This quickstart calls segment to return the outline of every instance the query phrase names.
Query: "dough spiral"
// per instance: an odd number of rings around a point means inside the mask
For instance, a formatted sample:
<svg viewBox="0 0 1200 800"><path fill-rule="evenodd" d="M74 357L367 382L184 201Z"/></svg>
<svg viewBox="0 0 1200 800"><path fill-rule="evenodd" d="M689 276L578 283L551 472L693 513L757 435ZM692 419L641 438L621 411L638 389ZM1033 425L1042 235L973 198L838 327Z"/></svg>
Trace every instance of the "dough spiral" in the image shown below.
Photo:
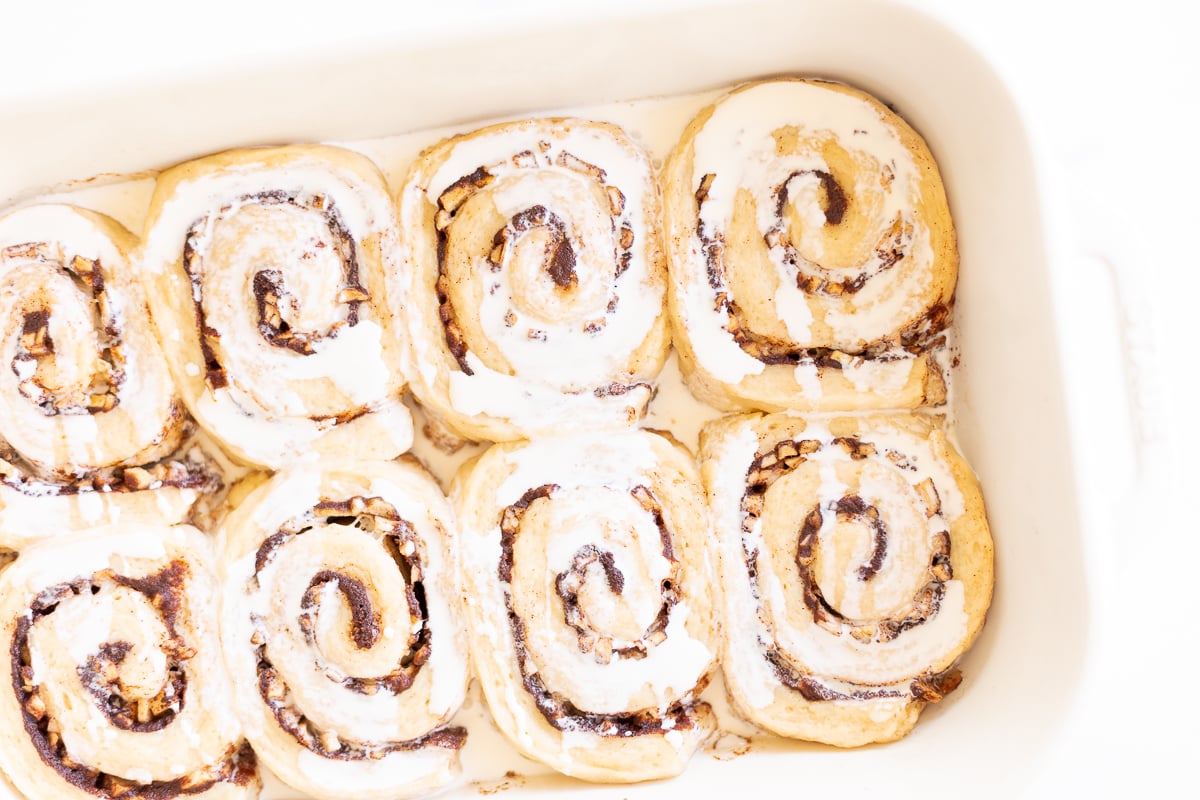
<svg viewBox="0 0 1200 800"><path fill-rule="evenodd" d="M382 277L396 250L394 212L381 173L367 158L338 148L314 145L231 151L178 165L159 176L146 224L142 260L158 335L184 399L196 420L235 456L252 465L275 469L303 458L349 453L364 459L393 457L407 450L412 440L412 418L399 399L404 386L403 354L383 328L390 324Z"/></svg>
<svg viewBox="0 0 1200 800"><path fill-rule="evenodd" d="M187 430L186 415L149 322L146 299L129 261L136 239L112 218L66 204L29 205L0 217L0 529L0 546L20 547L26 542L66 530L124 520L181 522L201 493L215 489L220 480L202 452L190 446L179 452Z"/></svg>

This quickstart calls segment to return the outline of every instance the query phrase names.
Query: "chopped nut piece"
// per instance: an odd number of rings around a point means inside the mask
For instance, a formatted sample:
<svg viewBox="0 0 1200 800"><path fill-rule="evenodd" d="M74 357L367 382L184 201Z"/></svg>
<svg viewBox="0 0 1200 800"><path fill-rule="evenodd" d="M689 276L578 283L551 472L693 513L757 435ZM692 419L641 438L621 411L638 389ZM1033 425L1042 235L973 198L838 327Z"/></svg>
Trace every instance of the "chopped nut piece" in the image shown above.
<svg viewBox="0 0 1200 800"><path fill-rule="evenodd" d="M39 721L45 718L47 711L45 704L39 694L33 693L26 701L24 707L29 714Z"/></svg>
<svg viewBox="0 0 1200 800"><path fill-rule="evenodd" d="M613 653L613 645L611 637L599 637L596 642L593 654L597 662L601 664L606 664L610 663Z"/></svg>
<svg viewBox="0 0 1200 800"><path fill-rule="evenodd" d="M508 240L508 236L501 236L489 254L489 261L494 265L498 266L503 264L507 252Z"/></svg>
<svg viewBox="0 0 1200 800"><path fill-rule="evenodd" d="M621 227L619 238L619 246L625 250L632 248L634 241L634 231L628 226L626 225Z"/></svg>
<svg viewBox="0 0 1200 800"><path fill-rule="evenodd" d="M341 750L341 742L336 732L332 730L321 731L319 735L322 746L326 751L333 753Z"/></svg>
<svg viewBox="0 0 1200 800"><path fill-rule="evenodd" d="M151 473L142 467L128 467L123 472L123 480L126 487L132 490L146 490L155 480Z"/></svg>
<svg viewBox="0 0 1200 800"><path fill-rule="evenodd" d="M357 286L353 286L342 289L337 296L337 303L344 304L354 302L364 302L370 300L370 295L363 287Z"/></svg>
<svg viewBox="0 0 1200 800"><path fill-rule="evenodd" d="M623 212L625 203L625 196L616 186L606 186L606 191L609 201L612 216L618 216Z"/></svg>
<svg viewBox="0 0 1200 800"><path fill-rule="evenodd" d="M925 506L927 517L931 518L937 514L941 508L940 497L931 477L927 478L915 487Z"/></svg>
<svg viewBox="0 0 1200 800"><path fill-rule="evenodd" d="M566 151L561 151L555 161L558 165L589 176L599 181L605 180L606 172L598 166L585 161L571 153Z"/></svg>
<svg viewBox="0 0 1200 800"><path fill-rule="evenodd" d="M455 211L473 194L480 189L492 183L496 178L485 169L481 167L471 174L463 177L446 189L438 198L438 203L442 210L451 213Z"/></svg>
<svg viewBox="0 0 1200 800"><path fill-rule="evenodd" d="M98 263L78 255L75 255L71 261L71 268L77 275L90 279Z"/></svg>

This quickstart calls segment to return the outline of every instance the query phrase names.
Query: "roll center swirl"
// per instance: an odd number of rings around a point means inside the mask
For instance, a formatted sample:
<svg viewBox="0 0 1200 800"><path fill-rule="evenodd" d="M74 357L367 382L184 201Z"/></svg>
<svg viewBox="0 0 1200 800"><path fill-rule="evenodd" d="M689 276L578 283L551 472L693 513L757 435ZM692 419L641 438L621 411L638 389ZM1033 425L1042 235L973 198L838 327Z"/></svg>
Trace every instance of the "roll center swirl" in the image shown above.
<svg viewBox="0 0 1200 800"><path fill-rule="evenodd" d="M513 330L522 340L551 343L601 333L619 304L616 281L632 263L635 235L622 190L610 183L605 170L545 141L535 150L525 150L500 163L480 167L450 184L437 198L435 220L438 268L436 284L439 313L447 346L465 375L475 375L467 356L472 351L491 368L507 372L524 348L519 345L496 345L504 354L499 358L494 348L473 346L484 333L493 337ZM483 332L464 323L455 302L479 305L482 316L498 315L497 326L485 321Z"/></svg>
<svg viewBox="0 0 1200 800"><path fill-rule="evenodd" d="M37 242L6 247L0 254L0 261L6 262L7 282L25 279L38 290L21 298L4 313L15 315L19 323L10 329L12 358L9 366L17 381L17 390L46 416L96 413L111 410L119 404L119 393L125 377L122 332L111 310L100 262L80 256L72 256L49 244Z"/></svg>
<svg viewBox="0 0 1200 800"><path fill-rule="evenodd" d="M314 354L323 340L335 338L341 328L358 325L361 304L371 297L361 282L356 243L333 200L323 195L305 195L277 190L245 195L219 211L196 220L185 235L183 265L189 277L208 383L215 390L229 385L222 356L221 336L234 326L228 318L230 310L207 299L206 284L243 283L254 300L256 330L267 344L303 355ZM237 296L238 292L211 292L216 296Z"/></svg>

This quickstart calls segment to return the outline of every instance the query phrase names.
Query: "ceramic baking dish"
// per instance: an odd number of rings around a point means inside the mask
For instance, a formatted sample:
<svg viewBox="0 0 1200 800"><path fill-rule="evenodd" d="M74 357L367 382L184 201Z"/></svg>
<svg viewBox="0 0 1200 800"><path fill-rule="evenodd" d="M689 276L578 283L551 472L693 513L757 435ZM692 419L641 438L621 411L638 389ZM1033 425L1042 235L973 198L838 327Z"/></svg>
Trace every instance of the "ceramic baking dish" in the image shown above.
<svg viewBox="0 0 1200 800"><path fill-rule="evenodd" d="M36 196L74 179L98 176L78 190L231 146L302 141L347 141L451 126L470 127L473 121L649 97L685 95L771 75L812 75L852 82L892 104L927 140L941 168L959 235L962 267L956 296L961 365L954 376L953 408L961 447L982 480L996 547L996 591L986 629L964 663L965 684L944 702L928 709L913 734L895 744L845 751L764 737L742 747L701 751L681 778L659 784L586 789L586 797L724 796L749 789L784 787L814 795L912 797L970 787L971 796L1012 797L1040 784L1048 759L1072 712L1072 698L1083 673L1088 611L1077 498L1073 476L1042 211L1033 156L1018 110L986 62L957 35L913 9L874 3L763 2L574 22L563 28L545 20L497 35L464 22L461 33L421 45L373 45L303 64L287 64L180 85L128 89L70 107L0 110L0 150L8 154L0 175L0 208ZM488 731L472 739L463 755L468 773L451 797L508 787L510 796L586 785L526 771L524 761L511 767L522 774L505 779L503 762L481 751L501 742ZM71 196L86 205L89 191Z"/></svg>

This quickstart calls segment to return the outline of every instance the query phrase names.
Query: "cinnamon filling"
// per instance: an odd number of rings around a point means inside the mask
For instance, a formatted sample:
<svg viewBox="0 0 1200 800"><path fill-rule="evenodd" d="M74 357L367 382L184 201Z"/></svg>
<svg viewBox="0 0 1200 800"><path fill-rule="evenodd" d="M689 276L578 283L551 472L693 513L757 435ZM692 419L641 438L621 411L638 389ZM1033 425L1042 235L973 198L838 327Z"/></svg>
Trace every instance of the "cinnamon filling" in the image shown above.
<svg viewBox="0 0 1200 800"><path fill-rule="evenodd" d="M411 626L406 654L389 675L367 679L326 673L330 681L358 694L373 695L382 691L396 696L408 690L431 655L433 646L423 583L423 567L416 530L383 498L356 496L343 501L323 501L307 513L284 524L279 531L263 541L256 555L254 581L286 543L312 529L315 522L352 525L384 537L385 545L404 577L409 613L421 624ZM332 731L322 730L295 706L290 689L267 655L267 632L260 619L256 619L252 641L257 659L260 696L275 718L278 725L304 747L321 757L342 760L378 760L393 752L417 750L429 746L458 749L465 743L466 731L462 728L442 728L412 740L378 743L364 743L343 739ZM316 616L321 588L333 583L351 608L351 638L358 649L371 649L380 639L383 621L378 610L373 607L370 589L356 577L331 570L322 570L313 577L303 597L299 625L310 647L316 648Z"/></svg>
<svg viewBox="0 0 1200 800"><path fill-rule="evenodd" d="M532 505L539 500L550 500L559 487L552 483L529 489L517 502L504 508L500 515L501 549L498 577L504 588L505 604L519 670L525 690L533 697L536 707L549 724L560 731L583 730L610 737L661 733L674 729L687 729L694 725L695 697L705 688L707 678L661 715L656 708L621 714L605 714L583 711L566 698L547 687L529 654L526 643L525 621L516 613L512 601L514 547L524 516ZM630 493L655 520L663 545L662 555L672 564L670 576L661 585L662 604L655 619L638 640L615 646L613 638L591 630L577 599L589 566L599 565L609 590L620 595L624 589L624 577L616 566L612 554L594 545L585 546L575 554L570 568L555 577L555 592L562 601L565 624L577 633L580 652L592 654L600 664L609 664L613 658L643 659L649 654L649 650L666 640L671 610L679 602L680 570L659 505L648 487L638 485Z"/></svg>
<svg viewBox="0 0 1200 800"><path fill-rule="evenodd" d="M145 595L160 615L168 634L163 646L170 678L155 698L132 700L123 697L119 668L133 646L127 642L107 642L76 671L99 711L118 729L142 732L160 731L172 723L185 704L187 682L186 664L195 654L176 629L189 569L184 562L174 561L160 572L141 578L130 578L105 570L85 579L54 585L42 591L30 605L29 614L18 619L10 649L14 693L21 707L24 728L43 762L76 788L98 797L158 800L203 793L219 782L230 782L243 787L256 779L256 760L248 745L233 746L220 762L169 781L133 782L77 762L68 753L59 728L41 696L31 661L29 634L40 620L52 614L61 602L75 596L98 593L105 584L125 586Z"/></svg>
<svg viewBox="0 0 1200 800"><path fill-rule="evenodd" d="M910 603L898 613L878 620L855 620L846 617L827 601L813 573L824 513L834 513L839 520L863 523L872 533L872 547L869 559L855 570L855 578L864 583L876 577L887 555L889 532L878 510L858 495L848 493L827 509L815 505L805 516L798 535L795 557L799 578L799 589L805 606L817 624L835 636L848 635L862 643L885 643L893 640L903 632L925 623L937 614L946 590L946 582L952 579L949 532L942 531L932 536L928 580L916 593ZM752 595L759 604L758 618L765 620L759 586L759 550L751 549L746 538L764 511L766 493L773 483L793 471L826 446L841 447L854 461L880 457L900 470L913 468L902 455L891 450L880 452L874 444L849 437L837 437L828 444L813 439L780 441L773 448L759 452L748 468L742 502L743 554L747 562ZM936 703L962 680L956 666L938 674L922 674L913 679L906 689L858 684L847 680L835 679L837 686L796 666L775 645L763 642L765 658L772 664L780 681L810 701L908 696ZM927 517L940 516L940 508L925 500ZM923 494L936 491L929 481L929 489L917 488Z"/></svg>
<svg viewBox="0 0 1200 800"><path fill-rule="evenodd" d="M812 364L819 368L841 369L852 359L887 362L925 353L941 345L950 322L950 303L936 303L897 333L871 342L853 351L844 351L829 347L801 347L792 341L762 334L752 329L745 321L746 315L728 289L724 234L719 231L710 232L700 217L715 175L710 173L703 176L694 195L697 203L697 234L705 260L707 281L715 296L716 309L725 311L729 318L726 329L744 351L767 366ZM774 190L776 222L763 237L769 250L779 251L781 259L795 269L797 288L809 295L819 294L831 297L852 295L864 288L873 277L891 268L906 256L914 234L913 228L898 217L877 244L869 260L856 275L844 280L834 280L825 269L801 256L787 236L782 216L786 207L792 179L813 175L820 181L826 200L823 210L827 225L839 225L850 202L835 177L821 170L795 171Z"/></svg>
<svg viewBox="0 0 1200 800"><path fill-rule="evenodd" d="M53 312L42 296L27 304L23 310L21 331L10 367L20 380L18 391L47 416L102 413L114 409L119 403L119 394L125 378L124 344L118 318L113 314L100 263L77 255L67 259L55 255L47 242L37 242L8 246L0 253L0 257L28 259L53 267L70 278L81 294L87 297L92 308L100 358L88 386L69 388L56 385L46 377L57 349L49 331L49 322Z"/></svg>
<svg viewBox="0 0 1200 800"><path fill-rule="evenodd" d="M122 695L119 668L132 648L132 644L123 641L106 643L77 670L82 685L92 696L96 705L115 728L146 733L161 730L172 722L185 703L186 677L178 665L169 666L170 678L155 697L130 703Z"/></svg>
<svg viewBox="0 0 1200 800"><path fill-rule="evenodd" d="M495 270L503 265L503 256L507 251L508 243L534 228L547 228L550 232L550 238L546 245L545 270L559 289L569 289L578 285L578 277L575 270L576 256L563 221L555 214L541 205L536 205L514 215L508 227L501 229L493 238L494 249L488 259Z"/></svg>
<svg viewBox="0 0 1200 800"><path fill-rule="evenodd" d="M467 356L470 349L458 320L458 312L450 298L450 281L445 268L449 230L463 204L473 195L496 181L497 175L482 166L448 186L438 198L435 217L438 269L435 285L440 318L447 347L464 374L473 375ZM519 238L533 229L542 229L548 233L543 260L543 269L559 291L571 291L578 285L577 254L563 220L551 210L539 204L514 214L508 224L495 233L487 261L493 273L501 270ZM554 166L578 172L603 185L609 206L608 210L615 238L613 258L615 279L624 274L632 260L635 237L633 228L625 213L626 198L619 188L606 183L607 172L565 150L550 158L550 142L539 143L540 154L528 149L511 157L511 167L517 169L541 169ZM607 317L585 321L581 329L588 334L597 334L607 326ZM618 301L613 285L607 308L607 314L615 313ZM546 331L531 329L528 337L546 342ZM506 326L513 327L518 317L511 309L505 317Z"/></svg>
<svg viewBox="0 0 1200 800"><path fill-rule="evenodd" d="M155 463L141 466L113 466L60 480L47 481L37 477L34 468L0 438L0 482L12 489L26 495L37 497L53 495L69 496L94 492L105 494L123 493L163 488L192 489L201 492L215 491L221 484L221 479L210 463L199 454L182 453Z"/></svg>
<svg viewBox="0 0 1200 800"><path fill-rule="evenodd" d="M243 195L236 203L224 206L217 213L218 219L241 205L256 203L265 206L288 205L317 214L323 219L343 267L342 287L335 299L338 304L346 306L345 318L323 331L299 331L292 328L280 312L280 303L287 296L281 270L270 267L256 271L252 279L252 289L256 303L259 332L268 343L306 355L313 353L318 342L336 337L341 326L354 327L359 322L359 305L371 298L361 283L357 249L354 239L333 201L324 195L303 196L279 190ZM206 380L211 390L228 387L229 379L215 351L221 334L208 325L202 299L203 255L199 249L203 231L210 223L210 214L195 221L187 232L183 250L183 265L191 281L194 312L206 369Z"/></svg>

